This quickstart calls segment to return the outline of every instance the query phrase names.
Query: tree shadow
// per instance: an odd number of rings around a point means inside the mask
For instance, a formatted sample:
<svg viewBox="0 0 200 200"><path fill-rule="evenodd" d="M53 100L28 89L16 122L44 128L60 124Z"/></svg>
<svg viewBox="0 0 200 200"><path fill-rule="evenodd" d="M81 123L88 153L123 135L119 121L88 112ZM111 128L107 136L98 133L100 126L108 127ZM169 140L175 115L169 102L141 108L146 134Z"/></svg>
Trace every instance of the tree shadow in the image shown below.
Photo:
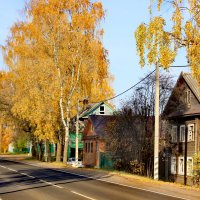
<svg viewBox="0 0 200 200"><path fill-rule="evenodd" d="M76 182L88 181L95 180L103 178L112 176L107 173L99 174L98 174L93 177L84 177L84 175L77 175L66 172L58 171L53 170L53 169L40 168L38 169L23 169L19 170L16 172L4 172L0 174L6 177L5 178L1 178L1 180L8 179L8 180L0 182L0 195L18 192L22 191L35 189L39 188L48 187L53 186L49 184L41 181L41 180L57 185L61 185L68 184ZM31 176L36 178L27 177ZM24 175L20 173L25 173Z"/></svg>

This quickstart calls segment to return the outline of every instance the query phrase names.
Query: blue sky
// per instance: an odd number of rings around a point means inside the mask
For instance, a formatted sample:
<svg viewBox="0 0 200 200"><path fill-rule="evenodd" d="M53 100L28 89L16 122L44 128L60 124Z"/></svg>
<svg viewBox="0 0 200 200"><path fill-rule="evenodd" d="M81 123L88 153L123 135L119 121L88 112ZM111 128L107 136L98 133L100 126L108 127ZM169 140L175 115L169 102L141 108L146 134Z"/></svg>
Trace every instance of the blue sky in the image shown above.
<svg viewBox="0 0 200 200"><path fill-rule="evenodd" d="M110 72L114 75L115 79L112 85L115 89L115 93L118 94L122 92L136 83L139 79L155 68L153 68L148 66L142 69L138 63L138 57L136 54L136 48L134 36L134 32L139 24L143 22L148 22L149 18L148 8L149 0L106 0L102 0L103 5L106 10L106 16L105 21L101 24L105 32L104 39L104 43L105 47L109 52L110 68ZM12 24L20 18L20 12L24 5L24 0L5 0L1 1L0 8L0 44L4 44L10 28ZM186 63L184 51L181 51L174 64L177 65L185 65ZM181 71L188 71L188 68L176 69L174 68L169 70L169 72L177 77ZM120 101L124 99L127 95L130 95L131 91L130 92L116 99L114 102L118 105ZM5 69L5 65L3 62L2 56L0 54L0 63L1 69ZM165 11L168 11L167 7Z"/></svg>

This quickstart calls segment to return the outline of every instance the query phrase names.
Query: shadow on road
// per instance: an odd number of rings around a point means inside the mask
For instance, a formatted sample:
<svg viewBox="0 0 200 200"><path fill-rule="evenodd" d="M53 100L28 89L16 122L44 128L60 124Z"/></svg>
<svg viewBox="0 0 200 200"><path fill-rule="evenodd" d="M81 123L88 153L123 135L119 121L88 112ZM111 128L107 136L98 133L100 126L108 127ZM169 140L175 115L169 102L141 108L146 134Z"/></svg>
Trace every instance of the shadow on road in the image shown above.
<svg viewBox="0 0 200 200"><path fill-rule="evenodd" d="M83 181L90 181L96 179L104 178L113 175L108 175L108 173L100 174L97 175L93 178L89 178L65 172L57 171L52 169L48 169L42 168L26 165L21 164L16 162L4 160L1 160L0 164L1 164L6 167L17 170L17 172L10 171L7 169L3 169L1 173L1 166L0 169L0 177L1 175L0 184L0 194L4 194L13 193L21 191L35 189L43 187L51 187L52 185L42 182L41 180L57 185L66 184ZM25 175L20 173L24 173L28 175ZM31 176L35 178L27 177Z"/></svg>

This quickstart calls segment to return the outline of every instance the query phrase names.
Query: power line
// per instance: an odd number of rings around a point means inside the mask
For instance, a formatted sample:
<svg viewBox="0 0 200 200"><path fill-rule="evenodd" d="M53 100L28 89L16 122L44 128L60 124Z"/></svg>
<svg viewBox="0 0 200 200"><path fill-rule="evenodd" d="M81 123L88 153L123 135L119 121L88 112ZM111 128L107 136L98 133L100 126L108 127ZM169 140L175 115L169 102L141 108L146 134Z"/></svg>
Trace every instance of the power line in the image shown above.
<svg viewBox="0 0 200 200"><path fill-rule="evenodd" d="M135 87L142 82L156 71L156 69L154 70L145 77L135 84L126 90L119 94L115 96L98 102L91 102L94 103L99 103L104 102L115 99L116 98L122 95ZM190 67L190 65L175 65L173 66L168 67L171 68L177 68L186 67Z"/></svg>
<svg viewBox="0 0 200 200"><path fill-rule="evenodd" d="M170 68L177 68L190 67L190 65L177 65L173 66L168 67Z"/></svg>
<svg viewBox="0 0 200 200"><path fill-rule="evenodd" d="M151 75L156 71L156 69L154 70L145 77L135 84L126 90L119 94L113 97L103 100L99 102L92 102L95 103L99 103L104 102L115 99L116 98L122 95L135 87L147 78Z"/></svg>

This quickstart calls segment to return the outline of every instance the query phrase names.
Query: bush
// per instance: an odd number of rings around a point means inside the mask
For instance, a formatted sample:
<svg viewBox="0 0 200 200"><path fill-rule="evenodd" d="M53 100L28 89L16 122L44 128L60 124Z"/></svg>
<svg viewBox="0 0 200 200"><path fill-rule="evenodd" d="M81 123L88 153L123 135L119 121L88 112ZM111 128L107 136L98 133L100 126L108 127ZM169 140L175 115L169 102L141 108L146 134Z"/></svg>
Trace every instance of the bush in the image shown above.
<svg viewBox="0 0 200 200"><path fill-rule="evenodd" d="M198 185L199 187L200 183L200 150L198 153L193 156L193 183L194 185Z"/></svg>

